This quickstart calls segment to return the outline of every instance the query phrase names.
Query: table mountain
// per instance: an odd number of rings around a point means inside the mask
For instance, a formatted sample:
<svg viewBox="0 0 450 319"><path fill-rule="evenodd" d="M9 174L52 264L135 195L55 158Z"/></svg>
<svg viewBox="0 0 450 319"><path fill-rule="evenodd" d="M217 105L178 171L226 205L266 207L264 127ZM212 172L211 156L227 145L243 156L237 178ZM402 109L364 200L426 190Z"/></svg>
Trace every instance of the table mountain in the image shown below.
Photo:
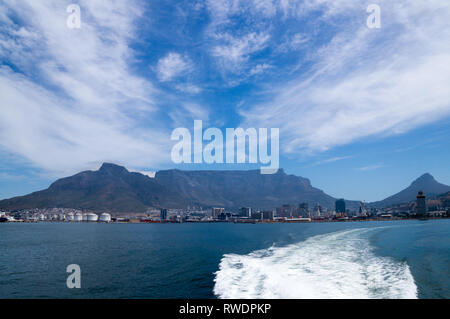
<svg viewBox="0 0 450 319"><path fill-rule="evenodd" d="M297 204L301 202L308 202L310 206L320 203L323 207L334 207L335 199L316 188L312 187L310 181L305 178L286 174L281 168L275 175L261 175L259 170L241 171L190 171L170 170L158 172L155 177L156 181L175 192L193 204L208 207L215 206L233 208L245 206L264 209L271 209L284 204Z"/></svg>
<svg viewBox="0 0 450 319"><path fill-rule="evenodd" d="M308 202L310 206L318 203L324 207L334 208L335 199L316 188L312 187L310 181L305 178L286 174L282 169L272 175L262 175L259 170L241 171L194 171L166 170L157 172L154 179L140 173L130 172L124 167L112 164L104 163L98 171L85 171L70 177L57 180L48 189L36 192L28 195L0 201L0 209L11 210L60 207L69 208L88 209L96 211L129 212L143 212L150 207L183 208L194 205L206 208L216 206L234 209L243 206L248 206L261 209L272 209L283 204L297 204L301 202Z"/></svg>

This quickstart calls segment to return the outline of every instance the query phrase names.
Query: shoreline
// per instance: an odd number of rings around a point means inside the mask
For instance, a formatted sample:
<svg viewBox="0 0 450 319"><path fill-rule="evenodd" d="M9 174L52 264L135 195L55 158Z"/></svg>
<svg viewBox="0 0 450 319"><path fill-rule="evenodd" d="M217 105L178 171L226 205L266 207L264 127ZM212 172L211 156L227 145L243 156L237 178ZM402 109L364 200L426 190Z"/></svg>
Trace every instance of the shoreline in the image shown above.
<svg viewBox="0 0 450 319"><path fill-rule="evenodd" d="M337 223L360 222L377 222L384 221L382 222L395 221L422 221L437 220L450 219L450 217L431 217L422 219L416 218L397 218L377 218L359 219L337 220L314 220L308 221L286 220L279 221L275 220L269 220L259 221L255 220L241 221L189 221L179 222L163 221L165 222L155 221L150 222L142 221L99 222L79 221L78 222L72 221L31 221L19 220L0 223L1 224L32 224L43 223L66 224L214 224L218 223L225 224L298 224L321 223Z"/></svg>

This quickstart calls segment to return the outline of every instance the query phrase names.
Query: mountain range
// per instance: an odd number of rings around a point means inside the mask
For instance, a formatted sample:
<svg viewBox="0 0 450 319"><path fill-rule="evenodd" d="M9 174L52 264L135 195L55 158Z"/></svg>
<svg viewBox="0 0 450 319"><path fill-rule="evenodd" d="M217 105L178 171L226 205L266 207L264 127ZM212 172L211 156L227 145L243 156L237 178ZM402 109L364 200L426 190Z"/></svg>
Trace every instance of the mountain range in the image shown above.
<svg viewBox="0 0 450 319"><path fill-rule="evenodd" d="M98 171L86 171L56 181L47 189L27 195L0 201L0 210L14 210L57 207L83 209L96 211L127 212L145 212L149 207L184 208L188 206L199 206L206 208L215 206L236 209L243 206L252 207L256 209L273 209L284 204L297 204L305 201L312 207L317 204L327 208L333 208L336 199L311 185L308 179L293 175L288 175L281 169L274 175L262 175L259 170L239 171L184 171L175 169L158 171L154 178L138 173L129 171L124 167L105 162ZM369 204L374 207L383 207L397 203L413 201L418 191L422 190L427 194L440 194L450 191L450 187L436 182L431 175L425 174L414 182L406 189L382 201ZM359 201L346 201L348 207L355 210L359 205Z"/></svg>

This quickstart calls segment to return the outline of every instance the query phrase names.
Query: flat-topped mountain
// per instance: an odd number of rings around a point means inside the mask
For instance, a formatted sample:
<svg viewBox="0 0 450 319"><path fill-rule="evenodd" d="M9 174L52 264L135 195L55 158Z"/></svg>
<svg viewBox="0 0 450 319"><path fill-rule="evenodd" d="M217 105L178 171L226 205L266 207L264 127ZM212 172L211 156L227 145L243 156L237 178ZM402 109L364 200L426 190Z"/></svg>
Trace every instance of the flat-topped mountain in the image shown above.
<svg viewBox="0 0 450 319"><path fill-rule="evenodd" d="M60 179L53 183L48 189L36 192L28 195L0 201L0 209L9 210L60 207L87 209L98 211L106 210L116 212L143 212L149 207L183 208L194 205L205 207L219 206L233 209L243 206L248 206L261 209L273 209L284 204L297 204L301 202L307 202L312 206L318 203L324 207L334 208L335 199L318 189L313 187L308 179L292 175L288 175L282 170L272 175L262 175L259 170L241 171L194 171L166 170L157 172L154 179L139 173L130 172L124 167L112 164L104 163L98 171L85 171L70 177Z"/></svg>
<svg viewBox="0 0 450 319"><path fill-rule="evenodd" d="M335 199L318 189L313 187L308 179L292 175L287 175L281 168L275 175L262 175L259 170L241 171L190 171L170 170L158 172L155 177L157 182L172 190L193 204L209 207L214 206L234 208L245 206L264 209L271 209L284 204L294 204L302 202L308 202L310 206L320 203L323 207L334 207Z"/></svg>

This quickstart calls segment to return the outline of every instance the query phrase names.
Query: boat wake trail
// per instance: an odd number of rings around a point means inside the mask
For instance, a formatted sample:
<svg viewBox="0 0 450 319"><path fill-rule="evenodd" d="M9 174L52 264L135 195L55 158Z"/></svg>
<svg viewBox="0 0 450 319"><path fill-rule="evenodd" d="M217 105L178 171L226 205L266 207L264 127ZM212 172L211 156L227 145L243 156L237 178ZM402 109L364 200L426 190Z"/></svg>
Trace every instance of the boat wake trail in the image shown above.
<svg viewBox="0 0 450 319"><path fill-rule="evenodd" d="M375 256L374 250L369 241L369 234L380 228L356 229L315 236L299 243L283 247L272 247L267 249L255 251L246 255L229 254L224 255L216 272L214 292L217 297L226 299L255 298L284 298L288 299L317 298L417 298L417 286L406 262L400 262L388 257Z"/></svg>

